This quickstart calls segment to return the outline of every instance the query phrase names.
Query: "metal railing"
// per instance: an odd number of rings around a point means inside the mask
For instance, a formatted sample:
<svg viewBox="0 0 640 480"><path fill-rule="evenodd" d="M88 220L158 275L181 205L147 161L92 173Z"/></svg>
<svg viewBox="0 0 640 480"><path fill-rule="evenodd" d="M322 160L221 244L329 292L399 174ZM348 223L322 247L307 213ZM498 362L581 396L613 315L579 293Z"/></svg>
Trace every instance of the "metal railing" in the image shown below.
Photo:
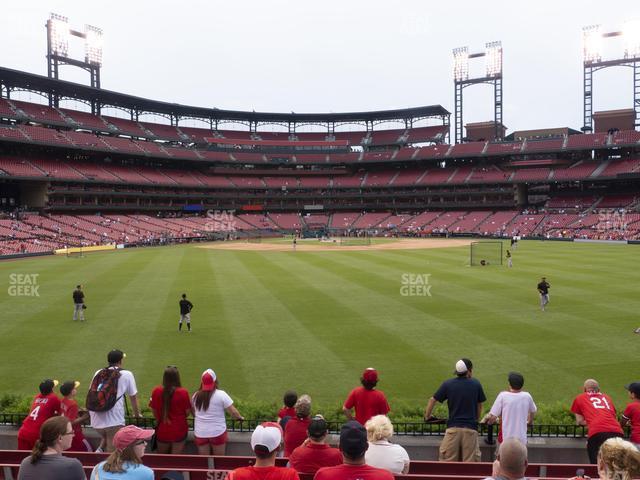
<svg viewBox="0 0 640 480"><path fill-rule="evenodd" d="M528 426L528 436L542 438L585 438L587 434L586 427L574 424L554 425L539 424ZM393 422L395 434L401 436L443 436L447 427L442 423L408 422ZM252 432L256 426L266 421L273 421L272 417L259 419L247 419L240 421L231 419L227 420L228 430L232 432ZM20 426L26 415L18 413L0 413L0 425ZM126 423L136 425L142 428L155 428L156 420L151 417L126 417ZM486 436L488 441L492 443L493 439L497 434L497 426L493 425L479 424L479 432L481 436ZM328 424L329 431L335 434L339 432L343 422L331 421ZM193 418L188 419L189 428L193 429Z"/></svg>

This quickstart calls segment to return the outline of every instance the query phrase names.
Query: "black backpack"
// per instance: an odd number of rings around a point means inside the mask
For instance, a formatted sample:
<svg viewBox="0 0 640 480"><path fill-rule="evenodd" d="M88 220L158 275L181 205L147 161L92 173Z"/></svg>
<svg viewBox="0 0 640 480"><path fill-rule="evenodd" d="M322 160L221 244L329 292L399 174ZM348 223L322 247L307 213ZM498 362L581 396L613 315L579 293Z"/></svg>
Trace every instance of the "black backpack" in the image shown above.
<svg viewBox="0 0 640 480"><path fill-rule="evenodd" d="M87 410L95 412L104 412L112 409L119 399L117 395L118 385L118 381L120 377L120 368L104 368L97 373L93 379L86 398L86 406Z"/></svg>

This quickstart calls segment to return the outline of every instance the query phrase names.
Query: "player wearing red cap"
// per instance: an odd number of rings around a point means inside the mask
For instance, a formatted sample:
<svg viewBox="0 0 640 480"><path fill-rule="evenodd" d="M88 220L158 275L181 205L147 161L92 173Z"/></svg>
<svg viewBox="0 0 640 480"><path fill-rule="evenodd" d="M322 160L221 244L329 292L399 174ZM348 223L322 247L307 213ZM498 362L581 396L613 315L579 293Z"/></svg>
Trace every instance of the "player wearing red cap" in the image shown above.
<svg viewBox="0 0 640 480"><path fill-rule="evenodd" d="M361 379L362 386L352 390L346 400L343 407L343 411L348 420L353 420L353 414L352 409L355 409L355 418L359 423L363 425L372 417L376 415L385 415L391 410L383 392L379 390L375 390L378 380L378 372L373 368L367 368L363 373Z"/></svg>
<svg viewBox="0 0 640 480"><path fill-rule="evenodd" d="M54 387L58 385L57 380L45 379L39 386L40 393L36 395L32 403L28 414L18 432L18 450L32 450L39 437L42 424L48 419L52 417L60 414L60 401L53 391Z"/></svg>

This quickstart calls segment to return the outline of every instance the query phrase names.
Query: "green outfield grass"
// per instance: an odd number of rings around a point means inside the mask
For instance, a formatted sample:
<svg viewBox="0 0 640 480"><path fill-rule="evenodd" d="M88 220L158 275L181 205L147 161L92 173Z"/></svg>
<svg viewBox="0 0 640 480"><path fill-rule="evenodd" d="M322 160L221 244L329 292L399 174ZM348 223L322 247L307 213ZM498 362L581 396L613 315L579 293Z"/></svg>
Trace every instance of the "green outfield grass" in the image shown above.
<svg viewBox="0 0 640 480"><path fill-rule="evenodd" d="M257 399L278 403L285 389L309 393L315 401L331 404L343 401L365 367L377 367L381 376L379 387L387 393L391 403L424 405L441 381L451 376L455 361L464 356L474 360L476 377L480 379L490 400L505 386L507 371L520 370L536 400L543 403L563 402L568 405L586 377L595 377L620 406L627 400L623 385L640 377L637 365L640 337L632 332L639 325L640 246L539 242L523 242L514 253L514 267L468 267L468 247L420 250L293 252L252 252L211 250L189 245L88 254L83 258L46 257L0 263L1 308L0 339L0 393L33 394L42 378L79 379L85 389L94 371L105 364L106 351L117 347L128 353L125 366L135 372L144 405L151 388L160 382L165 365L178 365L186 388L197 388L200 373L209 366L218 373L222 388L238 400ZM430 274L431 297L400 295L402 274ZM37 274L39 297L9 296L11 274ZM194 304L192 334L177 333L178 299L184 291ZM72 291L77 283L85 285L87 322L72 322ZM539 311L536 284L542 274L551 282L551 303L546 314Z"/></svg>

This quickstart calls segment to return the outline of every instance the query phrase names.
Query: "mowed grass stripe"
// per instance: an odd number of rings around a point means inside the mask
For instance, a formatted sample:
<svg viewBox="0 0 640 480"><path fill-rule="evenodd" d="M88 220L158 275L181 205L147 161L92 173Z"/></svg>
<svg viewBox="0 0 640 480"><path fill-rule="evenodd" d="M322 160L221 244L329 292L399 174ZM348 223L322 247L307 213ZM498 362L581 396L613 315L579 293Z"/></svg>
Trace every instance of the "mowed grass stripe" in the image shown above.
<svg viewBox="0 0 640 480"><path fill-rule="evenodd" d="M224 278L233 293L227 298L233 311L233 323L229 340L238 346L240 352L236 357L227 359L231 377L239 374L246 378L245 384L233 390L239 394L277 401L286 389L295 388L319 396L325 391L323 382L331 380L327 376L315 377L307 372L317 371L319 363L325 366L338 365L334 370L344 370L341 360L333 354L325 339L314 339L304 324L300 322L294 305L281 300L282 291L288 290L288 298L303 301L304 297L297 286L280 285L281 276L275 275L269 259L273 255L243 252L236 252L225 258L230 274Z"/></svg>
<svg viewBox="0 0 640 480"><path fill-rule="evenodd" d="M335 399L335 395L326 393L339 390L346 395L365 367L372 365L389 372L388 363L398 355L424 363L426 359L421 349L417 349L403 339L392 334L372 315L362 315L364 304L352 295L359 287L352 285L342 285L333 278L324 278L297 266L298 259L308 255L294 256L265 256L277 280L264 285L288 307L299 322L304 324L308 333L300 339L298 345L314 359L322 362L324 369L324 378L314 378L312 384L320 397L326 400ZM324 344L334 355L340 359L339 363L327 362L318 346ZM302 369L296 371L297 376L309 383L306 372ZM324 304L324 311L319 311L314 307L314 303ZM296 296L288 293L295 289L300 290ZM256 264L248 255L247 264ZM313 299L310 306L307 299Z"/></svg>

